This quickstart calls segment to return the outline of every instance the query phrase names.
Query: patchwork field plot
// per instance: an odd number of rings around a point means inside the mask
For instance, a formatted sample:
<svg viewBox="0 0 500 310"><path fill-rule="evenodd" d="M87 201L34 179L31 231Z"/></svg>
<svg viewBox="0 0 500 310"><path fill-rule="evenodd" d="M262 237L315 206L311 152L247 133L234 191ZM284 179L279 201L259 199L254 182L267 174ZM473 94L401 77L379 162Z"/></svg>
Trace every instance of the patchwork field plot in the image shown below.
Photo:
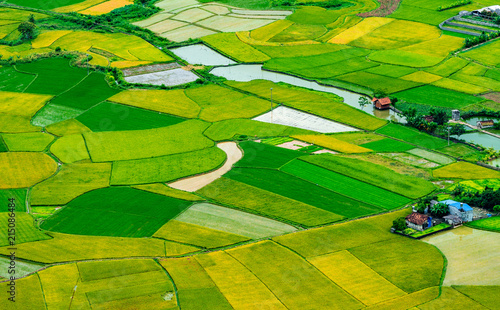
<svg viewBox="0 0 500 310"><path fill-rule="evenodd" d="M113 163L112 177L111 175L111 185L144 184L158 182L167 182L172 181L189 176L207 172L215 169L221 166L224 162L226 158L226 153L216 147L212 147L196 151L178 154L142 159L118 161ZM175 188L182 189L182 187L173 186Z"/></svg>
<svg viewBox="0 0 500 310"><path fill-rule="evenodd" d="M307 260L322 272L335 283L366 305L370 305L406 295L405 292L381 276L355 257L349 252L346 250L316 257Z"/></svg>
<svg viewBox="0 0 500 310"><path fill-rule="evenodd" d="M382 209L373 205L362 203L324 188L282 172L268 169L237 168L230 171L225 177L281 195L319 208L328 211L347 217L358 217L364 215L380 212ZM331 201L337 202L332 205Z"/></svg>
<svg viewBox="0 0 500 310"><path fill-rule="evenodd" d="M19 151L20 152L24 151L35 152L40 152L44 150L54 139L52 135L44 133L37 132L35 133L6 134L4 134L1 136L10 151L15 152Z"/></svg>
<svg viewBox="0 0 500 310"><path fill-rule="evenodd" d="M11 133L41 131L41 128L33 126L30 122L31 117L40 109L42 108L51 97L47 95L25 94L1 91L0 94L0 99L3 103L0 109L0 128L0 132Z"/></svg>
<svg viewBox="0 0 500 310"><path fill-rule="evenodd" d="M213 142L201 134L210 124L197 120L190 120L178 124L167 127L147 130L88 133L83 133L92 161L97 162L139 159L175 154L197 150L213 146Z"/></svg>
<svg viewBox="0 0 500 310"><path fill-rule="evenodd" d="M407 153L384 153L380 155L399 161L399 162L418 167L423 168L435 168L440 166L440 165L434 162L429 161L420 157Z"/></svg>
<svg viewBox="0 0 500 310"><path fill-rule="evenodd" d="M299 159L333 171L338 173L367 183L376 186L380 186L385 189L410 198L418 198L432 192L435 188L431 183L425 180L418 178L400 174L382 166L354 159L325 154L325 155L302 157Z"/></svg>
<svg viewBox="0 0 500 310"><path fill-rule="evenodd" d="M205 203L194 205L186 211L179 215L176 220L182 222L201 226L243 236L254 239L268 237L295 231L296 229L292 226L262 217L240 211Z"/></svg>
<svg viewBox="0 0 500 310"><path fill-rule="evenodd" d="M494 218L489 218L471 222L466 225L468 226L477 229L487 230L491 231L498 232L500 231L500 217L492 217Z"/></svg>
<svg viewBox="0 0 500 310"><path fill-rule="evenodd" d="M180 190L172 188L162 183L155 183L151 184L137 185L131 187L138 189L146 191L171 197L188 201L200 201L204 200L204 199L194 194Z"/></svg>
<svg viewBox="0 0 500 310"><path fill-rule="evenodd" d="M208 185L198 191L201 195L215 200L224 204L230 205L244 210L248 210L269 217L276 218L306 226L315 226L338 221L344 218L344 217L280 195L265 190L223 177ZM283 208L285 204L287 208Z"/></svg>
<svg viewBox="0 0 500 310"><path fill-rule="evenodd" d="M127 90L117 94L108 99L110 101L149 110L180 116L180 117L193 118L197 116L200 110L199 106L185 95L183 90Z"/></svg>
<svg viewBox="0 0 500 310"><path fill-rule="evenodd" d="M445 165L450 164L454 162L451 158L438 154L421 149L415 148L416 149L409 150L408 153L410 153L440 164Z"/></svg>
<svg viewBox="0 0 500 310"><path fill-rule="evenodd" d="M205 248L216 248L250 240L248 237L225 232L220 230L212 229L198 225L191 224L175 220L171 220L159 229L153 236L155 237L187 244L191 244L197 246Z"/></svg>
<svg viewBox="0 0 500 310"><path fill-rule="evenodd" d="M337 77L337 79L348 82L363 86L368 87L372 89L380 89L388 93L392 93L412 88L419 86L419 83L393 78L386 76L370 73L362 71L355 72L343 75Z"/></svg>
<svg viewBox="0 0 500 310"><path fill-rule="evenodd" d="M3 201L8 201L8 199L13 198L15 199L16 209L17 212L26 212L27 193L27 189L10 189L8 190L0 190L0 199ZM0 212L9 212L8 204L7 204L0 208Z"/></svg>
<svg viewBox="0 0 500 310"><path fill-rule="evenodd" d="M24 303L25 306L31 309L40 310L45 309L44 302L43 292L39 280L36 274L28 277L16 280L16 289L24 292L19 292L16 297L16 303L10 302L5 304L5 309L18 309L18 303ZM0 293L0 297L7 301L10 296L9 292L5 290Z"/></svg>
<svg viewBox="0 0 500 310"><path fill-rule="evenodd" d="M386 121L379 119L343 103L342 98L332 95L326 96L321 93L300 88L283 86L269 81L259 80L243 83L230 81L225 83L233 87L268 98L269 94L269 89L273 87L273 98L275 101L299 110L342 123L369 130L374 130L384 125ZM305 62L301 59L300 63Z"/></svg>
<svg viewBox="0 0 500 310"><path fill-rule="evenodd" d="M21 261L17 261L16 264L16 274L20 277L18 278L23 277L40 269L43 267L42 265L25 262ZM0 271L0 276L4 278L10 278L10 274L8 272L10 263L10 259L5 258L1 257L3 258L0 258L0 265L2 269L1 273Z"/></svg>
<svg viewBox="0 0 500 310"><path fill-rule="evenodd" d="M443 285L499 285L499 269L491 266L498 260L500 253L500 247L498 243L498 233L472 229L468 227L461 227L451 231L424 238L424 241L435 246L441 250L448 260L447 270ZM471 247L475 247L473 252L467 251Z"/></svg>
<svg viewBox="0 0 500 310"><path fill-rule="evenodd" d="M480 97L476 97L471 95L430 85L427 85L415 88L396 93L393 95L408 102L447 108L461 108L466 106L484 101L485 99Z"/></svg>
<svg viewBox="0 0 500 310"><path fill-rule="evenodd" d="M83 160L90 159L85 143L83 136L79 134L69 135L58 139L55 143L51 145L50 149L51 153L64 163L72 163L77 162Z"/></svg>
<svg viewBox="0 0 500 310"><path fill-rule="evenodd" d="M474 164L461 161L435 170L433 172L434 177L441 178L448 178L471 179L500 178L500 172L482 167Z"/></svg>
<svg viewBox="0 0 500 310"><path fill-rule="evenodd" d="M287 249L271 241L265 241L255 244L241 247L227 251L228 254L235 258L246 267L262 281L287 308L315 309L319 308L338 309L356 309L362 305L358 301L334 284L320 272L315 268L303 261L298 255ZM270 255L276 259L271 261L267 258Z"/></svg>
<svg viewBox="0 0 500 310"><path fill-rule="evenodd" d="M500 286L453 286L453 288L463 294L476 301L488 308L493 309L498 305L499 298L496 293Z"/></svg>
<svg viewBox="0 0 500 310"><path fill-rule="evenodd" d="M179 68L161 72L150 73L138 75L133 76L125 77L125 80L130 83L146 84L159 85L174 86L189 83L195 81L199 78L197 75L190 71Z"/></svg>
<svg viewBox="0 0 500 310"><path fill-rule="evenodd" d="M185 1L182 3L176 3L170 0L165 0L154 4L164 10L142 21L134 22L135 25L146 28L165 38L178 42L190 39L196 39L201 37L219 32L231 32L252 30L266 25L278 20L283 19L293 12L287 11L264 11L240 10L232 6L224 5L215 5L211 3L200 3L196 1Z"/></svg>
<svg viewBox="0 0 500 310"><path fill-rule="evenodd" d="M129 188L112 187L89 192L73 200L63 209L44 221L42 227L43 229L65 233L86 235L132 237L150 237L164 224L188 207L192 203L156 194ZM140 203L141 209L136 208Z"/></svg>
<svg viewBox="0 0 500 310"><path fill-rule="evenodd" d="M13 91L18 92L22 91L32 82L35 77L34 75L21 73L17 71L12 67L8 66L4 66L0 68L0 75L1 73L3 78L0 82L0 91Z"/></svg>
<svg viewBox="0 0 500 310"><path fill-rule="evenodd" d="M298 139L304 141L323 147L344 153L361 153L370 152L371 150L367 148L359 146L340 140L339 140L332 136L322 135L293 135L293 137Z"/></svg>
<svg viewBox="0 0 500 310"><path fill-rule="evenodd" d="M265 143L258 143L250 141L239 143L240 149L241 147L245 156L234 165L237 167L247 167L270 168L278 168L297 157L305 155L304 153L264 144Z"/></svg>
<svg viewBox="0 0 500 310"><path fill-rule="evenodd" d="M50 232L51 239L35 242L30 242L17 245L19 252L24 254L18 256L35 262L52 263L62 261L70 261L90 259L119 258L176 256L198 251L197 247L185 245L153 238L133 238L88 236L70 235ZM8 256L10 250L6 247L0 247L0 254Z"/></svg>
<svg viewBox="0 0 500 310"><path fill-rule="evenodd" d="M16 231L15 240L8 236L9 213L3 211L0 215L0 228L2 229L2 233L0 235L0 246L9 246L13 240L16 245L28 242L51 239L51 237L45 234L34 226L34 219L30 215L26 213L18 212L15 214L16 224ZM23 204L19 200L16 204Z"/></svg>
<svg viewBox="0 0 500 310"><path fill-rule="evenodd" d="M411 128L399 125L394 124L390 124L378 130L377 129L377 133L398 139L415 144L422 147L432 149L436 149L447 146L447 141L443 139L437 138L423 133Z"/></svg>
<svg viewBox="0 0 500 310"><path fill-rule="evenodd" d="M468 297L451 287L443 287L441 294L438 298L432 301L422 304L418 308L423 310L441 308L446 307L451 302L455 303L461 307L466 307L469 309L488 309L479 303Z"/></svg>
<svg viewBox="0 0 500 310"><path fill-rule="evenodd" d="M344 125L306 113L302 112L282 106L280 106L267 113L254 118L254 120L260 121L268 123L273 123L315 131L325 133L352 131L356 131L357 129Z"/></svg>
<svg viewBox="0 0 500 310"><path fill-rule="evenodd" d="M99 15L111 12L112 10L128 5L133 4L133 0L110 0L88 8L79 12L80 14L95 15Z"/></svg>
<svg viewBox="0 0 500 310"><path fill-rule="evenodd" d="M0 189L9 189L30 187L52 176L57 170L57 164L52 158L45 154L32 152L2 152L0 155Z"/></svg>
<svg viewBox="0 0 500 310"><path fill-rule="evenodd" d="M320 167L300 160L295 160L280 168L280 170L315 184L351 198L358 200L367 204L374 205L389 210L400 206L410 202L410 199L394 193L389 192L386 190L352 178Z"/></svg>
<svg viewBox="0 0 500 310"><path fill-rule="evenodd" d="M249 45L243 42L233 33L220 33L203 37L203 42L226 55L239 62L247 62L251 63L256 62L260 63L270 59L270 57Z"/></svg>
<svg viewBox="0 0 500 310"><path fill-rule="evenodd" d="M63 205L82 194L91 190L109 186L109 180L111 172L111 165L108 163L92 164L94 163L81 163L79 164L71 164L63 165L58 173L53 177L45 181L35 185L32 189L31 194L31 204L36 205Z"/></svg>
<svg viewBox="0 0 500 310"><path fill-rule="evenodd" d="M216 252L208 254L197 256L196 259L212 279L224 296L234 308L249 308L268 307L274 309L286 309L273 293L253 274L239 262L231 256L224 252ZM229 274L235 275L230 283L226 280Z"/></svg>
<svg viewBox="0 0 500 310"><path fill-rule="evenodd" d="M400 141L388 138L384 138L384 139L379 140L362 144L360 146L374 151L377 152L403 152L414 148L414 146L408 144Z"/></svg>

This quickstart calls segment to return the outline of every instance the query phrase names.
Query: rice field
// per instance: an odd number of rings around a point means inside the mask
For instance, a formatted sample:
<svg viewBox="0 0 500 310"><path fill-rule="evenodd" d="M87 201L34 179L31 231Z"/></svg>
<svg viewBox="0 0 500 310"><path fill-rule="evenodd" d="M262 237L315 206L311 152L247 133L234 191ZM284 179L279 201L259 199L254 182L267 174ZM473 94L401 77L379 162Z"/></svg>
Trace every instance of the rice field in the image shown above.
<svg viewBox="0 0 500 310"><path fill-rule="evenodd" d="M500 218L498 217L491 217L493 218L488 218L472 222L467 224L467 226L477 229L485 230L490 231L496 232L500 231Z"/></svg>
<svg viewBox="0 0 500 310"><path fill-rule="evenodd" d="M280 195L240 182L223 177L219 179L198 191L202 195L212 199L225 205L229 205L243 210L247 210L264 216L298 224L304 226L315 226L335 222L343 219L344 217L321 209L305 203ZM287 205L286 209L281 206Z"/></svg>
<svg viewBox="0 0 500 310"><path fill-rule="evenodd" d="M32 152L0 152L0 189L6 189L25 188L30 187L52 176L57 170L57 164L53 159L44 153Z"/></svg>
<svg viewBox="0 0 500 310"><path fill-rule="evenodd" d="M454 162L454 160L448 157L435 153L424 150L422 149L417 148L410 150L407 152L426 159L440 164L445 165L450 164Z"/></svg>
<svg viewBox="0 0 500 310"><path fill-rule="evenodd" d="M482 305L491 309L494 309L498 304L499 299L497 292L500 286L451 286L456 290L468 297L478 302Z"/></svg>
<svg viewBox="0 0 500 310"><path fill-rule="evenodd" d="M398 194L392 193L380 187L375 186L326 169L301 160L295 160L280 168L280 170L287 173L338 193L356 200L388 210L390 210L410 202L409 199Z"/></svg>
<svg viewBox="0 0 500 310"><path fill-rule="evenodd" d="M233 33L219 33L217 34L210 35L202 38L203 42L209 46L217 50L223 54L239 62L254 63L260 63L270 59L267 55L259 51L251 46L240 41L237 36Z"/></svg>
<svg viewBox="0 0 500 310"><path fill-rule="evenodd" d="M37 132L32 133L6 134L1 135L3 140L11 152L24 152L22 151L31 152L40 152L44 151L49 144L54 140L53 136L45 133Z"/></svg>
<svg viewBox="0 0 500 310"><path fill-rule="evenodd" d="M423 241L435 246L445 255L448 261L447 270L443 285L499 285L499 269L493 267L500 254L500 249L497 241L498 235L496 232L491 232L473 229L468 227L462 227L450 231L424 238ZM469 251L473 247L475 251Z"/></svg>
<svg viewBox="0 0 500 310"><path fill-rule="evenodd" d="M415 147L411 145L400 141L388 138L383 138L383 139L362 144L360 146L380 153L380 152L384 153L385 152L402 152L407 151L414 148Z"/></svg>
<svg viewBox="0 0 500 310"><path fill-rule="evenodd" d="M418 131L418 130L400 125L394 124L390 124L378 130L377 129L377 133L398 139L402 140L406 142L412 143L425 148L432 149L438 149L447 145L447 141L444 139L437 138Z"/></svg>
<svg viewBox="0 0 500 310"><path fill-rule="evenodd" d="M174 219L180 222L197 225L213 229L254 239L264 238L291 232L296 230L294 227L283 223L255 215L232 209L206 203L202 203L194 205Z"/></svg>
<svg viewBox="0 0 500 310"><path fill-rule="evenodd" d="M361 71L350 73L343 75L337 76L336 78L343 81L363 86L368 87L372 89L379 89L386 92L390 94L402 91L408 89L412 89L420 85L420 84L416 82L393 78L386 76Z"/></svg>
<svg viewBox="0 0 500 310"><path fill-rule="evenodd" d="M204 199L194 194L180 190L172 188L162 183L151 183L153 184L136 185L131 187L133 188L142 190L175 198L188 201L200 201L204 200Z"/></svg>
<svg viewBox="0 0 500 310"><path fill-rule="evenodd" d="M500 178L500 172L490 169L479 166L471 163L460 161L435 170L433 172L434 177L439 178L448 178L469 179L473 180L475 179L496 178Z"/></svg>
<svg viewBox="0 0 500 310"><path fill-rule="evenodd" d="M2 232L0 235L0 246L5 247L12 246L16 246L25 243L31 243L35 241L51 239L50 237L37 228L35 228L34 220L32 216L26 213L20 212L16 212L15 215L16 232L14 237L8 235L10 219L10 213L4 212L0 212L0 227ZM21 204L23 203L17 200L16 204Z"/></svg>
<svg viewBox="0 0 500 310"><path fill-rule="evenodd" d="M246 141L239 144L239 146L243 151L244 155L242 159L237 162L234 166L237 167L246 167L269 168L277 169L297 157L305 155L304 153L269 145L262 143L258 143L251 141Z"/></svg>
<svg viewBox="0 0 500 310"><path fill-rule="evenodd" d="M150 237L168 221L191 205L191 202L130 188L110 187L89 192L78 197L67 204L63 209L44 221L41 227L46 230L70 234L102 236L131 237ZM136 208L140 203L141 209Z"/></svg>
<svg viewBox="0 0 500 310"><path fill-rule="evenodd" d="M467 94L430 85L427 85L415 88L396 93L393 95L408 102L447 108L462 108L469 105L485 101L485 98L477 97Z"/></svg>

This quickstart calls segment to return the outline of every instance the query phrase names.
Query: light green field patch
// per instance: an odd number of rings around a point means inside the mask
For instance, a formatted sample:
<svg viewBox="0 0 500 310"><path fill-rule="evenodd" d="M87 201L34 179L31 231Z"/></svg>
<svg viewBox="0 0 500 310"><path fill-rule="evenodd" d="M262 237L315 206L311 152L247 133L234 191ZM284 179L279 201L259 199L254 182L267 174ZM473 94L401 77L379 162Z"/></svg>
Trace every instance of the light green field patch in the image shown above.
<svg viewBox="0 0 500 310"><path fill-rule="evenodd" d="M256 40L259 41L267 41L273 37L280 33L287 28L294 24L294 23L288 20L279 20L267 25L251 31L251 37ZM269 56L269 53L265 53L268 54Z"/></svg>
<svg viewBox="0 0 500 310"><path fill-rule="evenodd" d="M115 185L144 184L159 182L169 182L177 179L210 171L222 166L227 156L224 151L216 147L212 147L192 152L135 160L127 160L114 162L110 184Z"/></svg>
<svg viewBox="0 0 500 310"><path fill-rule="evenodd" d="M12 241L16 245L23 243L41 240L46 240L51 238L42 232L42 231L36 228L33 217L26 213L17 212L15 215L16 233L14 238L8 235L8 224L13 220L9 221L10 217L10 213L2 212L0 215L0 246L5 246L12 245L11 243Z"/></svg>
<svg viewBox="0 0 500 310"><path fill-rule="evenodd" d="M46 309L45 304L42 288L39 279L37 275L32 275L25 278L15 280L16 293L15 298L15 302L12 302L7 299L12 296L10 296L10 292L5 284L5 289L0 292L0 298L4 300L2 308L8 310L16 310L20 309L19 304L23 305L22 307L26 309L35 310L41 310Z"/></svg>
<svg viewBox="0 0 500 310"><path fill-rule="evenodd" d="M34 152L0 152L0 189L8 189L25 188L30 187L49 178L51 176L57 171L57 164L54 159L44 153Z"/></svg>
<svg viewBox="0 0 500 310"><path fill-rule="evenodd" d="M371 73L360 71L343 75L336 77L337 79L359 85L367 87L373 89L379 89L384 91L388 93L392 93L401 91L419 86L421 84L412 81L408 81L389 77Z"/></svg>
<svg viewBox="0 0 500 310"><path fill-rule="evenodd" d="M426 83L426 84L434 82L443 78L442 77L434 74L433 74L423 71L416 71L418 72L411 73L411 74L400 77L400 78L404 80L413 81L419 83Z"/></svg>
<svg viewBox="0 0 500 310"><path fill-rule="evenodd" d="M500 297L498 293L500 286L451 286L456 290L467 296L472 299L478 302L484 306L489 308L494 309L498 307L500 301Z"/></svg>
<svg viewBox="0 0 500 310"><path fill-rule="evenodd" d="M435 66L445 58L443 57L431 56L425 55L399 50L382 50L380 51L375 51L369 55L369 59L379 62L396 65L401 65L405 66L418 68Z"/></svg>
<svg viewBox="0 0 500 310"><path fill-rule="evenodd" d="M3 134L2 137L10 151L24 151L41 152L54 140L54 136L44 133L31 133L9 134Z"/></svg>
<svg viewBox="0 0 500 310"><path fill-rule="evenodd" d="M407 152L421 157L434 162L444 165L450 164L454 162L454 160L448 157L432 152L422 149L417 148L407 151Z"/></svg>
<svg viewBox="0 0 500 310"><path fill-rule="evenodd" d="M369 69L363 71L370 73L377 74L390 77L397 78L410 74L417 71L417 69L402 66L388 65L384 64L377 67Z"/></svg>
<svg viewBox="0 0 500 310"><path fill-rule="evenodd" d="M439 178L450 178L469 179L473 180L475 179L496 178L500 178L500 172L490 169L479 166L471 163L465 162L457 162L441 168L434 170L433 173L434 177Z"/></svg>
<svg viewBox="0 0 500 310"><path fill-rule="evenodd" d="M83 160L90 159L85 143L83 136L80 134L76 134L72 135L69 135L59 138L50 148L51 153L53 154L58 158L64 163L72 163Z"/></svg>
<svg viewBox="0 0 500 310"><path fill-rule="evenodd" d="M326 53L330 53L345 49L349 49L350 47L345 45L331 44L307 44L305 45L276 46L256 46L254 47L273 58L293 57L308 56L317 55Z"/></svg>
<svg viewBox="0 0 500 310"><path fill-rule="evenodd" d="M202 133L210 124L197 120L189 120L178 124L166 127L146 130L90 133L83 133L92 161L97 162L128 160L144 158L148 158L193 151L213 146L213 142L204 136Z"/></svg>
<svg viewBox="0 0 500 310"><path fill-rule="evenodd" d="M16 278L23 277L40 269L43 268L43 265L36 264L28 262L17 260L15 263L15 274ZM11 260L7 258L0 257L0 277L9 278L13 274L9 274L9 268Z"/></svg>
<svg viewBox="0 0 500 310"><path fill-rule="evenodd" d="M426 41L416 44L402 48L400 49L404 51L413 52L419 54L432 56L436 56L436 55L445 57L451 52L461 48L465 39L452 36L445 35L441 35L439 38Z"/></svg>
<svg viewBox="0 0 500 310"><path fill-rule="evenodd" d="M500 81L495 80L484 76L466 75L460 72L455 74L454 74L450 77L451 79L470 84L489 89L496 91L500 91Z"/></svg>
<svg viewBox="0 0 500 310"><path fill-rule="evenodd" d="M209 228L223 231L252 238L261 238L278 235L295 231L296 229L292 226L259 216L243 212L206 203L201 203L193 206L176 218L176 220L187 223L203 226Z"/></svg>
<svg viewBox="0 0 500 310"><path fill-rule="evenodd" d="M60 171L54 177L47 180L34 186L31 192L31 204L36 205L63 205L82 194L91 190L109 186L109 180L111 172L111 164L107 163L96 164L92 163L84 163L80 164L71 164L63 165Z"/></svg>
<svg viewBox="0 0 500 310"><path fill-rule="evenodd" d="M249 238L234 234L197 225L182 222L175 220L171 220L160 228L153 236L154 237L178 242L186 244L190 244L205 248L216 248L233 244L249 240Z"/></svg>
<svg viewBox="0 0 500 310"><path fill-rule="evenodd" d="M260 63L270 59L267 55L248 45L239 40L237 36L233 33L221 33L217 34L206 36L202 39L205 43L226 55L240 62L256 62Z"/></svg>
<svg viewBox="0 0 500 310"><path fill-rule="evenodd" d="M327 31L325 27L321 25L309 25L299 24L295 23L282 31L276 35L269 39L269 42L291 42L300 41L313 40L322 35Z"/></svg>
<svg viewBox="0 0 500 310"><path fill-rule="evenodd" d="M67 308L69 307L71 301L69 297L73 295L73 291L80 275L76 264L66 264L58 266L54 266L41 271L38 273L43 289L46 303L48 308L58 309Z"/></svg>
<svg viewBox="0 0 500 310"><path fill-rule="evenodd" d="M80 134L84 132L90 132L91 130L87 127L75 119L70 119L68 120L52 124L46 127L46 131L57 136L62 136L76 134Z"/></svg>
<svg viewBox="0 0 500 310"><path fill-rule="evenodd" d="M443 78L432 83L432 85L452 90L469 94L475 94L484 93L488 91L489 91L489 89L484 87L478 86L464 82L463 82L456 80L445 78Z"/></svg>
<svg viewBox="0 0 500 310"><path fill-rule="evenodd" d="M438 65L431 68L429 68L423 69L427 72L431 73L445 77L447 77L461 69L469 64L469 62L461 58L455 57L453 57L449 59Z"/></svg>
<svg viewBox="0 0 500 310"><path fill-rule="evenodd" d="M406 293L381 276L355 257L347 250L308 259L308 261L322 272L335 283L362 302L366 305L370 305L406 295Z"/></svg>

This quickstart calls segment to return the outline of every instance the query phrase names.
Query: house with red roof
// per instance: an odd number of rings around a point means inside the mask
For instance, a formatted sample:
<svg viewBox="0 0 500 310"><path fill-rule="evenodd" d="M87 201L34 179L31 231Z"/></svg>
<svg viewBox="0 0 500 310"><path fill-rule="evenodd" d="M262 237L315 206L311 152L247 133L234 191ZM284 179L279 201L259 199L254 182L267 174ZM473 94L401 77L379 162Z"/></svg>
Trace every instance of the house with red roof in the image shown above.
<svg viewBox="0 0 500 310"><path fill-rule="evenodd" d="M385 98L374 98L373 97L372 102L376 109L383 110L390 109L391 105L391 101L389 97L385 97Z"/></svg>

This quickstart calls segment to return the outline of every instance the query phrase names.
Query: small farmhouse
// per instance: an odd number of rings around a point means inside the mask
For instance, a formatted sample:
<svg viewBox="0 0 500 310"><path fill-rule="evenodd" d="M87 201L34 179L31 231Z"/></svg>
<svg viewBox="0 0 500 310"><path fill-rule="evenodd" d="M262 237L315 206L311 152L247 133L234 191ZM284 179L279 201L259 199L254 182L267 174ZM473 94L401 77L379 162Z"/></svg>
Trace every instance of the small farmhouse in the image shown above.
<svg viewBox="0 0 500 310"><path fill-rule="evenodd" d="M422 117L424 118L423 119L428 122L429 122L429 123L434 121L434 117L431 115L426 115Z"/></svg>
<svg viewBox="0 0 500 310"><path fill-rule="evenodd" d="M390 109L391 105L391 101L390 98L386 97L385 98L377 99L379 98L374 98L373 97L372 102L375 107L376 108L380 110Z"/></svg>
<svg viewBox="0 0 500 310"><path fill-rule="evenodd" d="M496 14L500 15L500 5L495 5L487 7L486 7L473 11L472 12L473 15L487 17L485 16L490 16L495 13Z"/></svg>
<svg viewBox="0 0 500 310"><path fill-rule="evenodd" d="M431 222L431 218L427 215L416 212L414 212L407 216L406 217L406 223L408 227L417 230L422 231L432 226Z"/></svg>
<svg viewBox="0 0 500 310"><path fill-rule="evenodd" d="M494 121L492 120L487 120L483 121L477 121L477 127L480 129L493 127L494 125Z"/></svg>
<svg viewBox="0 0 500 310"><path fill-rule="evenodd" d="M458 226L462 224L462 221L460 217L456 215L451 215L451 214L443 217L443 220L448 224L453 226L454 227Z"/></svg>
<svg viewBox="0 0 500 310"><path fill-rule="evenodd" d="M449 209L450 215L456 215L460 217L463 223L464 222L469 222L473 220L473 209L468 204L451 200L446 200L439 202L448 205Z"/></svg>

